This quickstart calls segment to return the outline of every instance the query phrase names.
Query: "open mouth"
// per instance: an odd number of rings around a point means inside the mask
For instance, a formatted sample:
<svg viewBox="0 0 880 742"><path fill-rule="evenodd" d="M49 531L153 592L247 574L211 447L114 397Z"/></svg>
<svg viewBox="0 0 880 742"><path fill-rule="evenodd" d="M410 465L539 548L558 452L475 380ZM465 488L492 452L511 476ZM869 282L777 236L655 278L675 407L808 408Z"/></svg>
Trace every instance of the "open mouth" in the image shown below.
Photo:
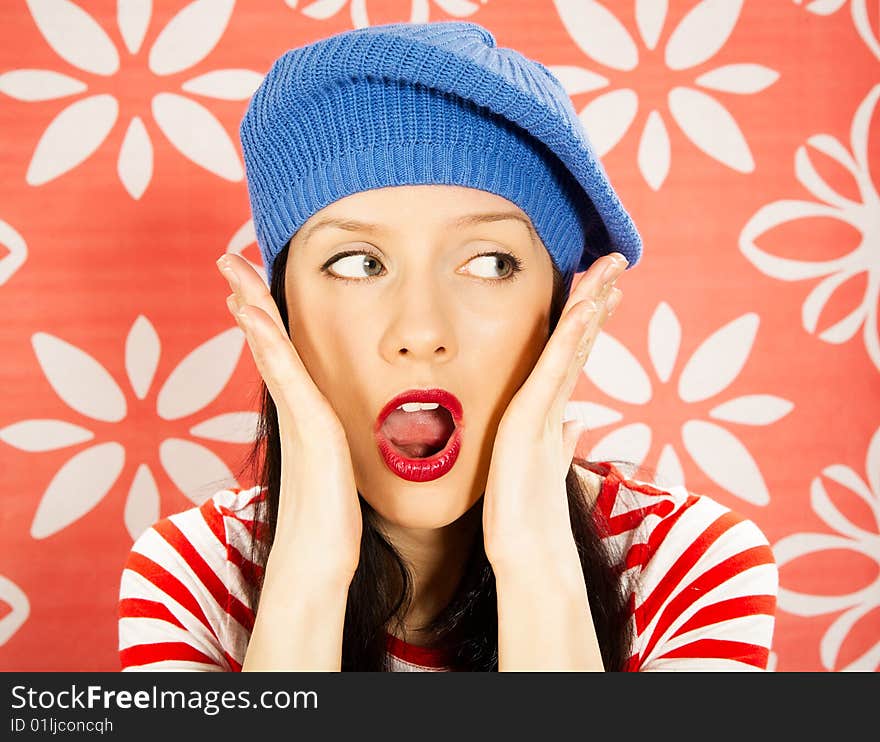
<svg viewBox="0 0 880 742"><path fill-rule="evenodd" d="M440 477L452 468L461 450L463 422L462 406L456 396L442 389L412 389L398 395L385 405L377 418L374 433L380 453L389 469L402 478L419 482L429 481Z"/></svg>
<svg viewBox="0 0 880 742"><path fill-rule="evenodd" d="M455 422L450 411L437 403L407 403L391 412L385 419L379 431L391 444L400 455L413 459L424 459L440 452L445 448L455 428Z"/></svg>

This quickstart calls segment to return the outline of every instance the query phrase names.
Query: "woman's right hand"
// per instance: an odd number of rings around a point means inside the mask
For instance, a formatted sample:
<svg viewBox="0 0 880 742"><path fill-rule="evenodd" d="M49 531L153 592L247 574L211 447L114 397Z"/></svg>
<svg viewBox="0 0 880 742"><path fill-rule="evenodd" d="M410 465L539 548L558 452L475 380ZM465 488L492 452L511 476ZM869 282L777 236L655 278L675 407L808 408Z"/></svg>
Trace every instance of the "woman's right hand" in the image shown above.
<svg viewBox="0 0 880 742"><path fill-rule="evenodd" d="M276 406L281 444L281 482L277 524L270 559L272 566L281 565L282 579L326 586L348 586L358 565L362 530L362 517L347 439L340 420L307 371L292 343L265 282L246 260L235 254L226 254L216 262L234 292L227 299L227 305L246 336L253 358Z"/></svg>

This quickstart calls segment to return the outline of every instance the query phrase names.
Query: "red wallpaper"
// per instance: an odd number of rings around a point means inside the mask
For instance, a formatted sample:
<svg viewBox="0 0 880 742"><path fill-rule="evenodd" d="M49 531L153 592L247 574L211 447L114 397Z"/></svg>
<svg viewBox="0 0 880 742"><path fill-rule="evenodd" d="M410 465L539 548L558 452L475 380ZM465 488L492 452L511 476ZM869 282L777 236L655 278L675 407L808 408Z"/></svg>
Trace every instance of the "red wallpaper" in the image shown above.
<svg viewBox="0 0 880 742"><path fill-rule="evenodd" d="M880 664L880 227L879 160L880 22L877 3L864 0L603 0L314 0L13 0L0 5L0 466L3 478L0 555L0 667L9 670L117 670L116 600L121 566L134 538L156 519L200 503L221 486L230 486L253 429L258 373L224 303L228 288L213 263L226 250L259 264L236 130L248 99L273 60L287 49L348 28L397 21L471 19L492 30L498 41L546 64L564 83L614 183L644 236L645 256L620 282L626 299L596 343L568 410L587 424L579 455L637 461L657 472L657 480L709 495L756 521L770 541L780 567L780 594L771 670L876 670Z"/></svg>

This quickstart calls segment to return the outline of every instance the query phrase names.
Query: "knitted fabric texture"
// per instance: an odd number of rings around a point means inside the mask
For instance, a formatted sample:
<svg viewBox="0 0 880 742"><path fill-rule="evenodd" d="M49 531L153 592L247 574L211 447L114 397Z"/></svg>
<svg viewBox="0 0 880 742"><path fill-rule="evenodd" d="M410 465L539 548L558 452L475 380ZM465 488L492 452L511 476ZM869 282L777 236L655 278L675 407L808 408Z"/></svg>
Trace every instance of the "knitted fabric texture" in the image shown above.
<svg viewBox="0 0 880 742"><path fill-rule="evenodd" d="M529 217L566 284L603 254L618 251L634 266L642 254L641 236L614 190L561 83L542 65L509 48L498 48L491 32L475 23L451 21L418 24L398 23L349 30L289 51L276 60L252 98L239 127L249 195L259 250L271 285L273 260L305 221L322 208L357 191L398 185L443 184L466 186L494 193L518 205Z"/></svg>

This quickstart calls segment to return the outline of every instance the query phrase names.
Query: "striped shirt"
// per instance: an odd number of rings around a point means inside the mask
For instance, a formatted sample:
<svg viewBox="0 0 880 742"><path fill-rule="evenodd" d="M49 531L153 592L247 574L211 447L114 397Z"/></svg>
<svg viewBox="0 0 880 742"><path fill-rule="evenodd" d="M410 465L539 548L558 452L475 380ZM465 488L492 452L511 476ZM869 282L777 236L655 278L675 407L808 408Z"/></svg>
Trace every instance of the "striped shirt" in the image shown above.
<svg viewBox="0 0 880 742"><path fill-rule="evenodd" d="M580 471L599 490L595 507L611 527L605 540L617 556L616 569L628 597L634 639L627 671L754 671L766 669L774 626L778 573L767 538L753 522L704 495L692 494L682 487L663 489L627 477L610 462L600 462ZM248 490L221 490L200 505L160 520L136 538L121 575L118 618L120 663L122 671L240 671L254 622L254 612L247 602L246 584L261 575L262 568L249 561L251 529L263 491L258 486ZM441 651L413 645L386 634L386 648L393 671L437 671L446 669Z"/></svg>

